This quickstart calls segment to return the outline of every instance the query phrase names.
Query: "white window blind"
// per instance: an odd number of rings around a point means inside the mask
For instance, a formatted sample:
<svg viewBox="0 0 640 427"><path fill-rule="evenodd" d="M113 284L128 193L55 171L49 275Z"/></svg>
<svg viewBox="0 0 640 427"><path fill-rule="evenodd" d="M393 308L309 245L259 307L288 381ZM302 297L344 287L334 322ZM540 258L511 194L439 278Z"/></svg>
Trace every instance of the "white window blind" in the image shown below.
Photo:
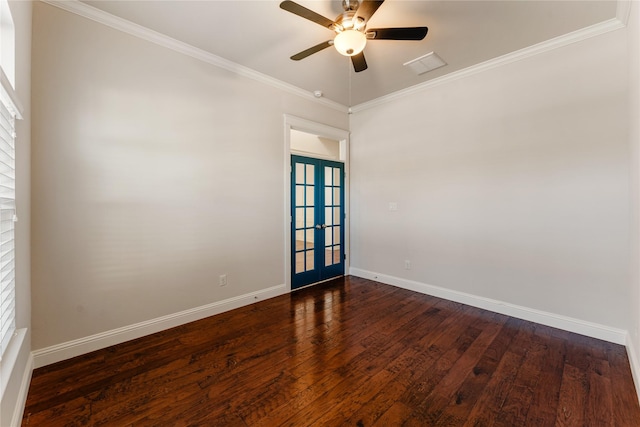
<svg viewBox="0 0 640 427"><path fill-rule="evenodd" d="M0 359L4 352L15 329L15 268L14 221L16 220L15 187L15 115L3 99L0 103L0 323L0 336L1 344Z"/></svg>

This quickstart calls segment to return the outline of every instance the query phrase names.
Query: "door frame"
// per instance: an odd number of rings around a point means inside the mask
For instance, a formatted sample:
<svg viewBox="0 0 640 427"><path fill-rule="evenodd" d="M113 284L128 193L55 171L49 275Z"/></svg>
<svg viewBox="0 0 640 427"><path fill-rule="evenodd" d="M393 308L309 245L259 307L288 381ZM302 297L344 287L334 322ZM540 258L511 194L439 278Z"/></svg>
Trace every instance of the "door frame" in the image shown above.
<svg viewBox="0 0 640 427"><path fill-rule="evenodd" d="M292 283L291 272L291 185L291 154L297 154L327 160L321 156L314 156L307 153L302 154L291 149L291 130L296 130L339 141L340 147L340 158L334 160L344 163L345 176L344 181L344 211L345 215L344 222L344 249L346 257L345 262L345 275L349 273L350 263L350 213L349 204L350 196L349 147L349 132L344 130L291 115L285 113L284 118L285 143L284 152L284 183L284 239L285 243L284 254L284 273L287 292L292 292L291 283Z"/></svg>

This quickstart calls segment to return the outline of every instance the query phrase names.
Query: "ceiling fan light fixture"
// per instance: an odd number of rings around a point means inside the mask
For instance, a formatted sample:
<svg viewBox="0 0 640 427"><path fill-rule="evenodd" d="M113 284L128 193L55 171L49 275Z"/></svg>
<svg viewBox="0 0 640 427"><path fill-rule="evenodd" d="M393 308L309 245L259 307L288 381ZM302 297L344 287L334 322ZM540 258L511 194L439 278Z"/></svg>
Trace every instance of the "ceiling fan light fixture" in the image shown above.
<svg viewBox="0 0 640 427"><path fill-rule="evenodd" d="M353 56L362 52L366 45L367 39L365 33L355 30L345 30L337 34L334 40L334 46L339 53L345 56Z"/></svg>

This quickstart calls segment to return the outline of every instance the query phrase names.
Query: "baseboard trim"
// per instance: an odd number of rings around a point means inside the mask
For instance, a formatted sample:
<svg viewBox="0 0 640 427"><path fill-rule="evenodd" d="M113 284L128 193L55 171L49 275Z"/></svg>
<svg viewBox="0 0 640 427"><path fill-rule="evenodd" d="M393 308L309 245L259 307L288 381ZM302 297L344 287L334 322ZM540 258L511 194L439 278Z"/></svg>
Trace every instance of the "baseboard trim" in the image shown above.
<svg viewBox="0 0 640 427"><path fill-rule="evenodd" d="M33 369L34 359L32 354L30 354L24 370L17 399L15 405L11 422L11 426L20 426L22 422L30 385Z"/></svg>
<svg viewBox="0 0 640 427"><path fill-rule="evenodd" d="M631 370L632 375L639 402L640 400L640 362L634 346L631 340L630 334L627 334L626 341L626 348Z"/></svg>
<svg viewBox="0 0 640 427"><path fill-rule="evenodd" d="M267 299L287 293L286 285L282 284L276 286L187 310L150 320L85 337L44 348L32 351L34 369L114 345L198 320Z"/></svg>
<svg viewBox="0 0 640 427"><path fill-rule="evenodd" d="M513 304L462 292L369 271L351 267L350 274L355 276L373 280L390 285L484 309L529 321L622 345L627 343L627 331L569 317Z"/></svg>

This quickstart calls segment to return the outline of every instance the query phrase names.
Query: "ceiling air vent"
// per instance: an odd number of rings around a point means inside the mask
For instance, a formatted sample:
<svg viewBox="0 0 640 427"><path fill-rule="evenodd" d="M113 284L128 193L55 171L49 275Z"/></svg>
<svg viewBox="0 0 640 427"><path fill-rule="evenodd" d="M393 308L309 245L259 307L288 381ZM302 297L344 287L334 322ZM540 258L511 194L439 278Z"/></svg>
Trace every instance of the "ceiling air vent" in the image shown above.
<svg viewBox="0 0 640 427"><path fill-rule="evenodd" d="M432 52L412 60L403 64L405 66L407 66L413 70L417 75L421 75L428 72L441 67L447 65L436 53Z"/></svg>

